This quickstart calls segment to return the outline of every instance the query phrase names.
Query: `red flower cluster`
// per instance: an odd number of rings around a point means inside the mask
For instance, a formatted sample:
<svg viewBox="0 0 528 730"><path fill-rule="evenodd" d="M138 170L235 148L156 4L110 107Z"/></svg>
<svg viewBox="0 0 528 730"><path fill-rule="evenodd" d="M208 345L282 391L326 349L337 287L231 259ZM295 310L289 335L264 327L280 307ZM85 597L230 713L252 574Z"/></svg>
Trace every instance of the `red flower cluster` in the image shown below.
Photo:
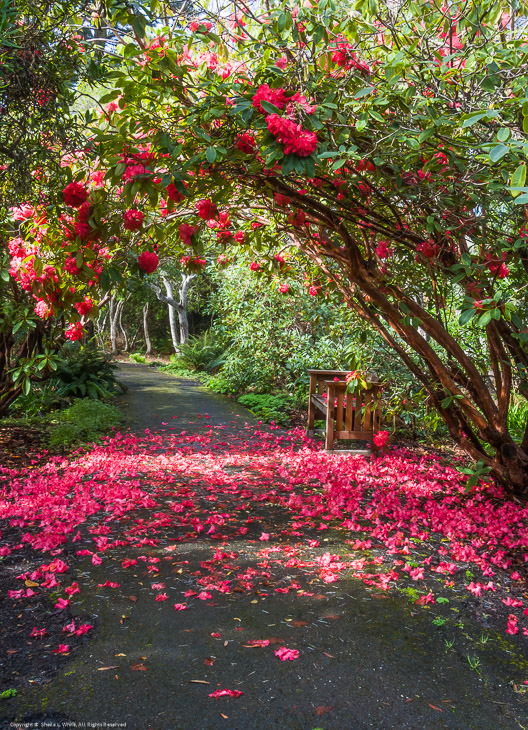
<svg viewBox="0 0 528 730"><path fill-rule="evenodd" d="M359 60L353 50L353 46L343 39L337 41L335 44L331 59L333 63L342 68L349 69L353 68L370 74L371 70L369 66L363 62Z"/></svg>
<svg viewBox="0 0 528 730"><path fill-rule="evenodd" d="M261 105L261 101L268 101L278 108L283 109L286 104L286 99L284 91L282 88L276 89L270 89L269 84L262 84L253 96L252 106L264 114L265 112Z"/></svg>
<svg viewBox="0 0 528 730"><path fill-rule="evenodd" d="M384 448L387 443L389 435L387 431L379 431L374 435L373 440L374 445L380 448Z"/></svg>
<svg viewBox="0 0 528 730"><path fill-rule="evenodd" d="M303 130L300 125L286 118L281 117L276 114L266 116L266 122L269 130L284 147L284 153L289 154L293 153L300 157L307 157L317 148L317 137L315 133L307 130Z"/></svg>
<svg viewBox="0 0 528 730"><path fill-rule="evenodd" d="M186 223L182 223L179 227L178 231L181 239L184 244L188 246L192 246L192 242L191 237L198 231L198 226L194 226Z"/></svg>
<svg viewBox="0 0 528 730"><path fill-rule="evenodd" d="M138 257L138 264L141 269L147 274L151 274L157 269L159 262L159 258L155 252L143 251Z"/></svg>
<svg viewBox="0 0 528 730"><path fill-rule="evenodd" d="M237 137L234 145L236 149L241 151L246 154L253 154L257 147L256 141L254 135L248 132L245 132Z"/></svg>
<svg viewBox="0 0 528 730"><path fill-rule="evenodd" d="M507 258L507 253L503 251L500 257L492 252L488 252L485 256L486 265L489 271L493 274L497 274L499 279L503 279L507 277L509 273L509 269L506 265L505 262Z"/></svg>
<svg viewBox="0 0 528 730"><path fill-rule="evenodd" d="M54 313L46 301L41 299L37 301L34 310L38 317L42 319L46 319Z"/></svg>
<svg viewBox="0 0 528 730"><path fill-rule="evenodd" d="M125 230L133 232L138 230L141 228L144 218L144 214L142 211L135 209L129 209L125 211L123 218L124 223L123 223Z"/></svg>
<svg viewBox="0 0 528 730"><path fill-rule="evenodd" d="M193 257L189 256L185 256L180 259L182 265L187 266L191 268L195 267L199 269L206 266L206 259L203 259L197 256Z"/></svg>
<svg viewBox="0 0 528 730"><path fill-rule="evenodd" d="M306 218L306 213L301 209L297 209L296 213L292 213L288 216L288 220L293 226L300 227L305 224Z"/></svg>
<svg viewBox="0 0 528 730"><path fill-rule="evenodd" d="M82 316L89 314L93 308L94 304L92 299L86 296L82 302L78 302L75 306L76 310Z"/></svg>
<svg viewBox="0 0 528 730"><path fill-rule="evenodd" d="M168 199L174 202L180 202L184 200L186 196L179 191L176 187L174 183L171 182L166 188L166 192Z"/></svg>
<svg viewBox="0 0 528 730"><path fill-rule="evenodd" d="M63 201L69 206L77 208L81 206L88 198L89 192L83 185L77 182L72 182L63 189Z"/></svg>
<svg viewBox="0 0 528 730"><path fill-rule="evenodd" d="M381 259L387 259L392 255L393 251L389 246L387 241L380 241L376 248L376 252L377 256Z"/></svg>
<svg viewBox="0 0 528 730"><path fill-rule="evenodd" d="M77 322L69 325L65 333L65 338L74 341L82 339L83 335L83 330L81 322Z"/></svg>
<svg viewBox="0 0 528 730"><path fill-rule="evenodd" d="M198 201L197 201L196 205L198 216L204 220L209 220L213 218L218 214L218 210L216 205L209 199L203 199Z"/></svg>
<svg viewBox="0 0 528 730"><path fill-rule="evenodd" d="M438 247L433 241L429 239L421 243L416 246L416 251L422 254L426 259L430 259L436 256L438 251ZM416 258L418 261L418 254Z"/></svg>

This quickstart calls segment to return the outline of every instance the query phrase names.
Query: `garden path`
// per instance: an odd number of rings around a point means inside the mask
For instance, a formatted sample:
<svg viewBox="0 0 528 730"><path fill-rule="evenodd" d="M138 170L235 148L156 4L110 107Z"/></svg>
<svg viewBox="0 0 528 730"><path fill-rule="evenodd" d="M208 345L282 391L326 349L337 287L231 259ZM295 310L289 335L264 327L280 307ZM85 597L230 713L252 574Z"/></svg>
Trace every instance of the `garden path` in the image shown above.
<svg viewBox="0 0 528 730"><path fill-rule="evenodd" d="M68 617L94 626L86 635L62 634L70 653L57 657L57 671L49 683L32 682L14 698L0 704L0 726L7 728L14 718L34 722L33 727L109 727L112 722L131 730L328 730L472 728L510 730L528 723L526 702L507 682L528 679L518 653L491 629L478 650L476 640L484 631L465 590L448 605L416 605L397 592L366 584L343 569L338 559L381 559L377 545L351 553L350 532L320 526L320 517L309 525L279 497L290 493L285 474L299 449L308 448L301 437L255 427L255 420L241 407L196 385L137 364L119 368L129 390L122 400L128 418L138 435L112 441L83 459L75 478L90 485L92 497L107 501L104 511L88 517L80 525L79 541L69 542L60 556L69 566L59 577L79 584L81 593L71 594ZM338 471L342 456L322 456L317 450L321 475L329 462ZM229 689L240 696L210 697L218 689ZM431 623L443 611L445 626ZM460 627L452 626L453 610L458 612Z"/></svg>

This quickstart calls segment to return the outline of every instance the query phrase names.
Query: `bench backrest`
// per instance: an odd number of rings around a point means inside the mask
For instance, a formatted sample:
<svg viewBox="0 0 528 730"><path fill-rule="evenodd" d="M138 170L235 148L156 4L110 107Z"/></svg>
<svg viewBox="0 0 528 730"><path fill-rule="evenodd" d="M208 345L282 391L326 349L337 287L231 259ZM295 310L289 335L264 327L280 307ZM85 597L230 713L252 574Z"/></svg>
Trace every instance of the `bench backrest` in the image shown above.
<svg viewBox="0 0 528 730"><path fill-rule="evenodd" d="M335 432L349 432L371 434L379 429L380 410L381 406L380 402L382 387L382 383L367 383L367 388L357 387L353 393L347 393L347 384L343 381L338 382L325 380L325 388L328 393L328 405L334 404Z"/></svg>

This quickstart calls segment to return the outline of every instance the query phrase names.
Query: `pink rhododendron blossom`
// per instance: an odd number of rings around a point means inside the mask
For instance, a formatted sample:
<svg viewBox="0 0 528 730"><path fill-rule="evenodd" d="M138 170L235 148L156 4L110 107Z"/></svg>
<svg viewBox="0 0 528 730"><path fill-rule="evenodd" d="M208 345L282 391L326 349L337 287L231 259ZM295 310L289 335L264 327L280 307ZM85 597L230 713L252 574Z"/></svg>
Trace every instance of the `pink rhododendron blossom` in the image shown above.
<svg viewBox="0 0 528 730"><path fill-rule="evenodd" d="M287 118L275 114L271 114L266 117L267 128L276 137L277 141L284 145L284 154L294 154L300 157L307 157L317 148L317 137L315 133L307 130L303 130L300 125Z"/></svg>
<svg viewBox="0 0 528 730"><path fill-rule="evenodd" d="M84 334L82 325L80 322L76 322L69 325L65 332L65 338L74 341L82 339Z"/></svg>
<svg viewBox="0 0 528 730"><path fill-rule="evenodd" d="M135 209L129 209L124 212L123 218L123 226L127 231L133 232L141 229L143 222L144 218L144 214L142 211Z"/></svg>
<svg viewBox="0 0 528 730"><path fill-rule="evenodd" d="M276 89L272 89L266 84L262 84L257 90L253 97L252 102L253 107L257 109L262 113L266 113L261 104L262 101L266 101L272 104L279 109L283 109L286 104L286 99L284 91L282 88Z"/></svg>
<svg viewBox="0 0 528 730"><path fill-rule="evenodd" d="M238 136L234 143L235 148L246 154L253 154L257 148L257 144L254 135L248 132L244 132L244 133Z"/></svg>
<svg viewBox="0 0 528 730"><path fill-rule="evenodd" d="M296 660L299 656L299 652L294 649L290 649L284 646L282 646L274 652L277 657L282 661L291 660Z"/></svg>
<svg viewBox="0 0 528 730"><path fill-rule="evenodd" d="M218 209L216 205L209 199L203 199L197 201L196 206L197 213L200 218L207 221L212 219L216 217L218 213Z"/></svg>
<svg viewBox="0 0 528 730"><path fill-rule="evenodd" d="M89 193L88 189L78 182L72 182L63 189L63 199L66 204L71 207L79 207L88 199Z"/></svg>
<svg viewBox="0 0 528 730"><path fill-rule="evenodd" d="M151 274L157 269L159 264L159 260L158 255L154 252L147 251L143 251L138 257L138 266L147 274Z"/></svg>
<svg viewBox="0 0 528 730"><path fill-rule="evenodd" d="M65 654L69 652L70 648L69 645L61 644L60 643L58 648L53 650L53 653L61 654Z"/></svg>
<svg viewBox="0 0 528 730"><path fill-rule="evenodd" d="M373 443L379 448L383 448L386 446L389 436L388 431L379 431L374 435L373 439Z"/></svg>
<svg viewBox="0 0 528 730"><path fill-rule="evenodd" d="M41 639L42 638L47 634L47 630L44 628L39 629L36 627L34 627L30 635L31 638L37 638Z"/></svg>
<svg viewBox="0 0 528 730"><path fill-rule="evenodd" d="M221 697L228 696L237 698L243 695L243 692L239 690L222 689L218 689L213 692L209 694L209 696L216 699Z"/></svg>

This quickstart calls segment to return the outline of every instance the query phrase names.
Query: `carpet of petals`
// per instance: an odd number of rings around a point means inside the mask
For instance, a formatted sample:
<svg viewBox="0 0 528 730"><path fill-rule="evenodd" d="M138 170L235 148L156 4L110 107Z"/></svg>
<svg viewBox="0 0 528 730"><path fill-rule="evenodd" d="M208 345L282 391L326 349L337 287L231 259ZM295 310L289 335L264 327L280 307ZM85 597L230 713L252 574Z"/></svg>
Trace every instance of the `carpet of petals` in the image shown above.
<svg viewBox="0 0 528 730"><path fill-rule="evenodd" d="M152 598L170 612L192 609L193 603L232 593L287 593L308 598L317 594L317 587L346 578L361 581L370 589L385 591L411 585L417 590L417 604L433 604L456 584L477 599L495 600L505 615L502 630L523 643L528 635L528 604L524 596L528 559L528 507L506 499L498 486L481 484L469 494L464 494L464 477L440 455L419 456L401 448L376 458L346 454L327 454L298 431L247 429L235 435L205 426L200 434L172 433L119 434L67 459L54 457L21 471L0 468L0 557L8 557L29 546L43 558L39 568L13 577L8 599L21 604L42 592L53 592L56 612L65 609L80 590L75 573L80 565L84 571L91 564L101 570L112 556L119 556L121 572L142 563L152 581ZM179 543L204 542L211 548L210 558L201 563L201 570L188 575L187 589L170 601L158 576L160 559L152 555L163 550L168 560L177 555ZM241 566L232 542L253 547L257 567ZM307 578L302 586L297 579L273 581L277 567L296 570ZM71 635L88 633L92 625L72 623L63 629ZM274 652L281 660L298 658L297 650L283 647ZM100 590L120 591L120 583L107 580L97 585ZM324 548L338 539L343 548L338 555ZM247 646L267 648L269 640L253 639ZM45 627L36 627L30 637L38 640L47 632ZM69 564L65 547L74 548L76 559ZM61 643L54 651L66 654L70 646ZM219 690L212 697L231 694L231 690ZM181 573L185 574L187 561L180 561Z"/></svg>

